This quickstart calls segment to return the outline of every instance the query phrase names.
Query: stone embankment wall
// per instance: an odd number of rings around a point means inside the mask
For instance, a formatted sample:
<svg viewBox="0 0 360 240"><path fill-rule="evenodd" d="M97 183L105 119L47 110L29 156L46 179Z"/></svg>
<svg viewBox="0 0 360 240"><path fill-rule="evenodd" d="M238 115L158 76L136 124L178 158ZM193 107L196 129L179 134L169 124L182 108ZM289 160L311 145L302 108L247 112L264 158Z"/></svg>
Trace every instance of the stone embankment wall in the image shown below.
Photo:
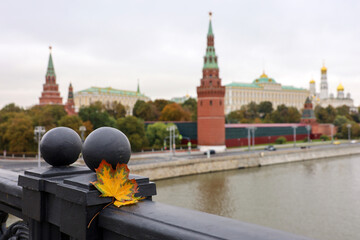
<svg viewBox="0 0 360 240"><path fill-rule="evenodd" d="M245 154L240 154L236 156L211 156L211 158L187 159L175 161L147 164L135 165L129 166L132 174L136 174L144 176L148 176L151 180L155 180L182 176L196 174L205 173L228 170L243 168L254 167L276 164L294 162L298 161L313 160L335 157L354 155L360 154L360 146L356 145L343 146L345 145L334 146L330 148L320 148L298 149L284 151L268 152L261 152Z"/></svg>

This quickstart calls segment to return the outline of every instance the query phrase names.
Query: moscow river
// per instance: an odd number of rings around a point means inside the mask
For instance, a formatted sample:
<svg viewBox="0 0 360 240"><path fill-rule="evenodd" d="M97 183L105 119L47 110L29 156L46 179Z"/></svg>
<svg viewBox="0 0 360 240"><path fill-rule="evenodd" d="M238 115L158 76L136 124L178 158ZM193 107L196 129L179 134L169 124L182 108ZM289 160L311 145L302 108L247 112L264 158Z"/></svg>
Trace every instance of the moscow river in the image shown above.
<svg viewBox="0 0 360 240"><path fill-rule="evenodd" d="M183 177L156 181L158 195L152 198L156 201L187 208L193 209L273 228L319 240L349 240L360 239L360 155L340 158L284 164L257 168L243 169Z"/></svg>

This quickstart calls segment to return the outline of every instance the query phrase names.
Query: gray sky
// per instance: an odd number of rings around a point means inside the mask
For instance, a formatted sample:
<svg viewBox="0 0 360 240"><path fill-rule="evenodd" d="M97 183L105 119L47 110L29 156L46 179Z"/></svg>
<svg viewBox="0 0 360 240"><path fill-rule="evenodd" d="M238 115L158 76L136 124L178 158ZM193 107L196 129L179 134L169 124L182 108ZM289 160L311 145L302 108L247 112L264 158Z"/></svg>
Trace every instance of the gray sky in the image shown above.
<svg viewBox="0 0 360 240"><path fill-rule="evenodd" d="M152 98L167 98L183 96L187 93L195 97L202 73L203 57L205 53L209 11L213 11L213 26L216 52L219 58L220 76L224 85L231 82L251 82L261 74L264 67L267 74L281 84L307 88L311 79L315 78L317 91L320 85L320 70L324 59L328 72L328 80L330 92L336 93L336 88L339 83L343 84L346 94L349 90L357 106L360 102L358 91L360 86L360 1L356 0L303 0L187 1L117 1L25 1L2 0L0 4L0 107L12 102L25 107L38 103L45 77L49 54L48 45L53 46L53 59L62 98L66 101L68 84L72 82L75 92L92 86L109 87L135 91L139 78L141 92Z"/></svg>

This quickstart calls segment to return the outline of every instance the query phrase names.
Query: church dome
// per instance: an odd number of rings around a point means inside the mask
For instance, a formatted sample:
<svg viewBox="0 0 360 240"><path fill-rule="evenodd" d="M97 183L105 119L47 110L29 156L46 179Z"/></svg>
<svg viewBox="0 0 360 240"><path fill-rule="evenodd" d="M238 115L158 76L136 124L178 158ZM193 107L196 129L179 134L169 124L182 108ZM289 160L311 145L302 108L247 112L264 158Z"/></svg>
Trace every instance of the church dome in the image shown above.
<svg viewBox="0 0 360 240"><path fill-rule="evenodd" d="M322 72L326 72L327 70L327 69L324 64L323 67L321 69Z"/></svg>
<svg viewBox="0 0 360 240"><path fill-rule="evenodd" d="M273 78L269 78L268 75L264 74L266 73L264 71L263 74L258 78L253 81L253 83L257 84L270 83L276 83L276 82Z"/></svg>
<svg viewBox="0 0 360 240"><path fill-rule="evenodd" d="M342 84L340 83L337 88L337 91L344 91L344 88Z"/></svg>
<svg viewBox="0 0 360 240"><path fill-rule="evenodd" d="M315 80L312 79L310 82L310 84L315 84Z"/></svg>

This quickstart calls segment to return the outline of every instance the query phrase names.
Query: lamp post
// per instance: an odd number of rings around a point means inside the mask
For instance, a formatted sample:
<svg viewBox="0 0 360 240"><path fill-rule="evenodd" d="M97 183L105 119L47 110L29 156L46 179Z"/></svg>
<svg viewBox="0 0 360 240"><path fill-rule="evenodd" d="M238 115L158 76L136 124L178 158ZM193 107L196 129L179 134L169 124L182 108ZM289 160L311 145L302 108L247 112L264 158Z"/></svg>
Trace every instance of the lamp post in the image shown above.
<svg viewBox="0 0 360 240"><path fill-rule="evenodd" d="M38 143L38 167L42 166L41 165L40 161L41 161L40 145L40 141L42 136L45 132L45 127L43 126L36 126L34 130L35 139Z"/></svg>
<svg viewBox="0 0 360 240"><path fill-rule="evenodd" d="M255 147L255 132L257 128L256 127L252 127L253 137L253 145L252 143L253 147Z"/></svg>
<svg viewBox="0 0 360 240"><path fill-rule="evenodd" d="M334 126L335 125L331 124L331 142L333 145L333 139L334 141L333 134Z"/></svg>
<svg viewBox="0 0 360 240"><path fill-rule="evenodd" d="M351 124L347 124L348 132L348 139L350 143L351 137L351 131L350 133L351 128Z"/></svg>
<svg viewBox="0 0 360 240"><path fill-rule="evenodd" d="M79 129L80 133L81 131L81 137L83 143L84 141L84 134L86 130L86 127L84 126L80 126Z"/></svg>
<svg viewBox="0 0 360 240"><path fill-rule="evenodd" d="M310 144L310 134L311 126L310 125L306 125L306 127L308 134L308 144Z"/></svg>
<svg viewBox="0 0 360 240"><path fill-rule="evenodd" d="M293 134L294 144L294 149L296 146L296 130L298 126L294 125L292 126L293 130Z"/></svg>
<svg viewBox="0 0 360 240"><path fill-rule="evenodd" d="M167 127L168 132L169 130L170 147L170 152L173 152L174 155L173 149L175 148L175 132L176 126L174 125Z"/></svg>
<svg viewBox="0 0 360 240"><path fill-rule="evenodd" d="M247 127L248 133L248 151L250 151L250 147L251 137L250 133L251 127Z"/></svg>

